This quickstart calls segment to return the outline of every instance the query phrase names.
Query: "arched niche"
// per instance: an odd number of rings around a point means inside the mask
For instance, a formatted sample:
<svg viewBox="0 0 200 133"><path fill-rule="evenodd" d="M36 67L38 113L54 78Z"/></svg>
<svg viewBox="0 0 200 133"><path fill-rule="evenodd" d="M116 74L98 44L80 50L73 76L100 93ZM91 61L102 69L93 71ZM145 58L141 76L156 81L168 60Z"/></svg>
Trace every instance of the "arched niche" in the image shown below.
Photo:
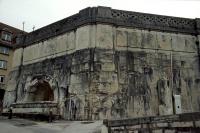
<svg viewBox="0 0 200 133"><path fill-rule="evenodd" d="M29 76L26 78L25 91L26 93L23 99L24 102L44 101L57 101L59 96L58 95L59 90L58 89L56 80L51 76L45 75L32 75L34 76Z"/></svg>
<svg viewBox="0 0 200 133"><path fill-rule="evenodd" d="M54 101L54 94L52 89L51 88L49 83L45 81L41 82L40 82L36 85L38 86L34 86L36 91L34 93L33 97L33 101Z"/></svg>
<svg viewBox="0 0 200 133"><path fill-rule="evenodd" d="M49 82L42 80L34 80L34 83L33 81L28 83L27 87L26 89L27 93L25 97L25 101L31 102L42 101L54 101L55 99L54 92L52 91L54 91L50 85Z"/></svg>

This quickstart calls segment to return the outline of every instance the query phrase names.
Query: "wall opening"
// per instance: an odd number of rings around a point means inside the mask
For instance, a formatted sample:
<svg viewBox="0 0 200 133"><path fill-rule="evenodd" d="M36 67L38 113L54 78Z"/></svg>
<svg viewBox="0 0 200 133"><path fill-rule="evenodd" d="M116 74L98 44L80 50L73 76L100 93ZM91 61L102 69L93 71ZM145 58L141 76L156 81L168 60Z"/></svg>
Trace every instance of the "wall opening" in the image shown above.
<svg viewBox="0 0 200 133"><path fill-rule="evenodd" d="M33 97L33 101L53 101L54 100L54 96L53 91L50 86L48 82L44 81L43 82L38 84L36 87L37 88L35 93Z"/></svg>
<svg viewBox="0 0 200 133"><path fill-rule="evenodd" d="M5 90L0 88L0 114L2 112L3 108L3 101Z"/></svg>
<svg viewBox="0 0 200 133"><path fill-rule="evenodd" d="M5 90L0 88L0 100L3 100L4 96Z"/></svg>

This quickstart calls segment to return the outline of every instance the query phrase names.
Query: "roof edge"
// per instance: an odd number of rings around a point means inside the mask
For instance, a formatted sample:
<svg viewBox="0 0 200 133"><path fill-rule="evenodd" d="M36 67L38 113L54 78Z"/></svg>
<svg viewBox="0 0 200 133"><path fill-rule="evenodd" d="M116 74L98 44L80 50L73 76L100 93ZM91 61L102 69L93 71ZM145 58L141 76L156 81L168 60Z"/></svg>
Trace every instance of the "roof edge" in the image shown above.
<svg viewBox="0 0 200 133"><path fill-rule="evenodd" d="M27 34L21 35L19 38L19 42L16 46L17 48L21 47L25 47L48 38L64 33L68 31L73 30L82 25L88 24L91 23L101 23L112 24L118 26L123 26L153 30L181 33L192 34L200 34L200 18L192 19L176 17L166 16L151 14L142 13L112 9L109 7L105 7L99 6L97 7L88 7L84 9L79 11L80 12L71 16L56 22L39 29L34 31Z"/></svg>

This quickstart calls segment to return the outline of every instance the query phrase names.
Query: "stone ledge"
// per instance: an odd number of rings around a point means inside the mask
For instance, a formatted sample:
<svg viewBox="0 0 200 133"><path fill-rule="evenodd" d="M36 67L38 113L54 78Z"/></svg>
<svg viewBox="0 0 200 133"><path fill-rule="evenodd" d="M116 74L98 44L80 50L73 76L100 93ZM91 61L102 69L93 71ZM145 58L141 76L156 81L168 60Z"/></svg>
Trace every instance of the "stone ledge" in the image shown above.
<svg viewBox="0 0 200 133"><path fill-rule="evenodd" d="M13 103L10 105L14 108L38 108L53 107L57 107L58 102L46 101L40 101L38 102L31 102L17 103Z"/></svg>
<svg viewBox="0 0 200 133"><path fill-rule="evenodd" d="M191 121L200 120L200 112L195 112L197 113L189 113L176 115L172 115L158 116L140 118L130 119L114 120L105 120L104 119L103 124L109 127L126 126L142 124L154 123L161 122L171 122L182 121L180 122Z"/></svg>
<svg viewBox="0 0 200 133"><path fill-rule="evenodd" d="M188 132L199 132L200 130L199 124L200 120L200 113L198 112L194 112L196 113L190 113L175 115L158 116L152 117L137 118L133 119L113 120L104 120L103 123L102 133L114 132L118 133L119 132L143 132L166 132L164 131L175 132L181 131Z"/></svg>
<svg viewBox="0 0 200 133"><path fill-rule="evenodd" d="M20 118L31 119L31 120L40 121L48 121L49 119L49 115L45 114L37 113L13 113L13 116ZM53 115L53 120L57 120L61 119L60 115L54 114ZM4 116L8 117L9 113L2 113L2 116Z"/></svg>

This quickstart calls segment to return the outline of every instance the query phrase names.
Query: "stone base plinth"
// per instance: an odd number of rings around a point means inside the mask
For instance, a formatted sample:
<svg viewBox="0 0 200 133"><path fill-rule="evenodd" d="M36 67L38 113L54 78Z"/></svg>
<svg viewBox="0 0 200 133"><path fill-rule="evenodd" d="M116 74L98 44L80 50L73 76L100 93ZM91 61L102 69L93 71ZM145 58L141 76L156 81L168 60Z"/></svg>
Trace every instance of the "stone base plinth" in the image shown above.
<svg viewBox="0 0 200 133"><path fill-rule="evenodd" d="M34 113L45 114L49 114L50 107L52 109L53 113L53 114L57 114L57 104L59 103L52 101L42 101L40 102L34 102L18 103L14 103L11 105L13 108L13 113Z"/></svg>

